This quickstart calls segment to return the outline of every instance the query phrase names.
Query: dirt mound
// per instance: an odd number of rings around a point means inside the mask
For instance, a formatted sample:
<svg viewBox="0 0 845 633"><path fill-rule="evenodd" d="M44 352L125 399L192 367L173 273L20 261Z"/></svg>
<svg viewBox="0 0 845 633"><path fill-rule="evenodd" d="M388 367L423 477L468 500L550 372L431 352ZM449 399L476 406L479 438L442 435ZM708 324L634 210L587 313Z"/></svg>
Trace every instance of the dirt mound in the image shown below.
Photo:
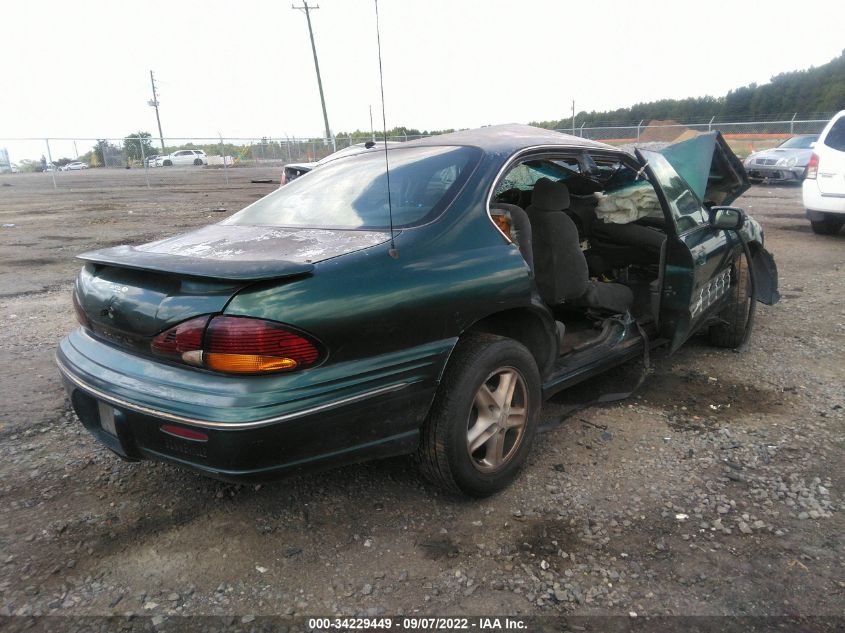
<svg viewBox="0 0 845 633"><path fill-rule="evenodd" d="M651 120L641 131L639 137L640 142L670 142L674 141L680 136L690 131L689 129L675 121L671 120Z"/></svg>

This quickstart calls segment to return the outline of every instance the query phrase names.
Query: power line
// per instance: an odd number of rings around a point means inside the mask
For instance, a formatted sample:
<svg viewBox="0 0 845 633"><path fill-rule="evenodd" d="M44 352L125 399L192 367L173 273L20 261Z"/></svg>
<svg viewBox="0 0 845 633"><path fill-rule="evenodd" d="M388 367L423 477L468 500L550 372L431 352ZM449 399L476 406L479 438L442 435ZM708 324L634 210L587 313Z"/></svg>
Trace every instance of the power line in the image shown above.
<svg viewBox="0 0 845 633"><path fill-rule="evenodd" d="M163 153L165 150L165 146L159 113L159 103L153 71L150 69L150 75L153 99L148 102L149 105L155 108L156 117L158 126L160 140Z"/></svg>
<svg viewBox="0 0 845 633"><path fill-rule="evenodd" d="M325 135L326 139L332 139L328 118L320 72L317 55L310 15L310 10L320 9L318 5L309 7L307 1L303 1L303 6L299 7L292 5L292 9L303 11L306 16L309 33L312 49L320 96L325 127Z"/></svg>

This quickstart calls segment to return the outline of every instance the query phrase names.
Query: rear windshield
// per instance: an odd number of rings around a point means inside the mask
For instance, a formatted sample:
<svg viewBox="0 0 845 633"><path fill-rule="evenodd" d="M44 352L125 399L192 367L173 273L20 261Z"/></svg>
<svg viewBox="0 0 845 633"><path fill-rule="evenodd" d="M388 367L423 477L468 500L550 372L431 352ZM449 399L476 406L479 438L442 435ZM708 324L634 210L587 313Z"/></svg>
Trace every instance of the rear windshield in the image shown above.
<svg viewBox="0 0 845 633"><path fill-rule="evenodd" d="M824 140L824 144L834 149L841 151L845 151L845 116L838 119L829 130Z"/></svg>
<svg viewBox="0 0 845 633"><path fill-rule="evenodd" d="M252 204L222 223L226 224L347 229L384 229L389 227L388 194L384 152L362 154L331 162L319 167ZM394 227L401 228L421 224L435 217L447 207L466 180L479 159L480 150L469 147L414 147L389 150L390 197Z"/></svg>

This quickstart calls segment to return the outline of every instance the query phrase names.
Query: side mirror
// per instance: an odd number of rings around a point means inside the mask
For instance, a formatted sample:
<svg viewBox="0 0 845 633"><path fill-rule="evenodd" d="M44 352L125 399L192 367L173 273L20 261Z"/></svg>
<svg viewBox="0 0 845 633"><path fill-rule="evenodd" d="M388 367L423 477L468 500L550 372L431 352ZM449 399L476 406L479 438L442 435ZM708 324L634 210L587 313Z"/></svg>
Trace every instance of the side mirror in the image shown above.
<svg viewBox="0 0 845 633"><path fill-rule="evenodd" d="M710 209L710 224L712 228L727 230L739 230L743 225L745 221L745 212L741 209L733 207L725 207L715 206Z"/></svg>
<svg viewBox="0 0 845 633"><path fill-rule="evenodd" d="M810 147L811 149L816 147L816 142L814 141L810 143Z"/></svg>

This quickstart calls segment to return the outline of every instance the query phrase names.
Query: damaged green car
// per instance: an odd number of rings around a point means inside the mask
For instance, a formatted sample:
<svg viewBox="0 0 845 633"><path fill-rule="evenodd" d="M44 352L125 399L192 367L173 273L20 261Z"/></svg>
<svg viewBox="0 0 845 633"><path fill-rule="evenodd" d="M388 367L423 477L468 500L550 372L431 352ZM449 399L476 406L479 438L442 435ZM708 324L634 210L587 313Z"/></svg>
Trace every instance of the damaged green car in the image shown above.
<svg viewBox="0 0 845 633"><path fill-rule="evenodd" d="M413 453L426 476L452 491L475 496L492 494L509 484L526 461L545 398L660 345L675 349L696 332L704 332L715 346L737 347L749 339L754 301L777 302L777 272L758 223L730 204L749 186L745 170L718 134L702 135L660 151L628 153L607 145L532 127L509 125L439 136L333 161L259 200L219 224L141 246L110 248L85 254L73 297L80 326L61 341L56 358L76 413L89 432L125 460L163 460L227 480L257 480L364 459Z"/></svg>

